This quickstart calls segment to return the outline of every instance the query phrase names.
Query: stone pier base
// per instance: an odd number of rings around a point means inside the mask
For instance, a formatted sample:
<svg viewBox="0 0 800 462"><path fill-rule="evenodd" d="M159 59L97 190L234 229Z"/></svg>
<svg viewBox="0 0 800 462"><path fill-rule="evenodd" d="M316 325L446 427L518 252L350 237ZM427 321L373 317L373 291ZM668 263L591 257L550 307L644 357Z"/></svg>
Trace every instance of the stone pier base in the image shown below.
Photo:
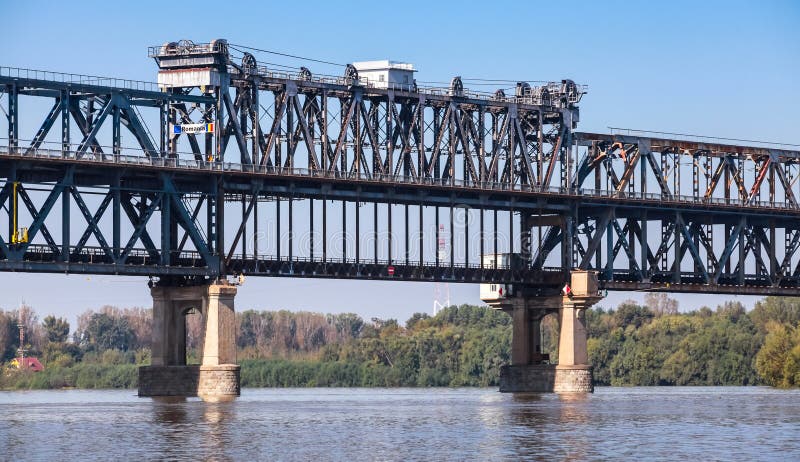
<svg viewBox="0 0 800 462"><path fill-rule="evenodd" d="M553 391L557 393L592 393L594 390L592 372L592 367L584 365L556 365L555 380Z"/></svg>
<svg viewBox="0 0 800 462"><path fill-rule="evenodd" d="M499 392L572 393L593 393L592 370L590 366L561 366L545 364L534 364L532 365L518 365L502 366L500 373Z"/></svg>
<svg viewBox="0 0 800 462"><path fill-rule="evenodd" d="M240 366L235 364L222 364L224 365L206 366L200 366L200 373L197 394L203 401L212 402L217 402L230 401L240 395Z"/></svg>
<svg viewBox="0 0 800 462"><path fill-rule="evenodd" d="M224 364L209 366L144 366L139 368L139 375L138 396L143 397L199 397L205 401L212 402L228 401L240 396L240 366L233 364Z"/></svg>

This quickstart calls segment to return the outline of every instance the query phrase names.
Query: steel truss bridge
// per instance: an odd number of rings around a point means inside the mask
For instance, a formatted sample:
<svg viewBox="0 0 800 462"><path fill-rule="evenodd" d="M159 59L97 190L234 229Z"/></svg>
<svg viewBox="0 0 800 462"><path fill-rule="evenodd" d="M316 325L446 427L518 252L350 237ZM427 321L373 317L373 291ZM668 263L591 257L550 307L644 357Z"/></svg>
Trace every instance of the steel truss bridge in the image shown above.
<svg viewBox="0 0 800 462"><path fill-rule="evenodd" d="M293 74L260 67L254 56L220 40L205 45L183 41L149 49L159 66L159 84L0 67L0 104L6 136L0 149L0 220L8 221L7 232L0 232L0 271L147 275L169 280L198 280L232 275L509 283L547 290L560 288L573 268L598 270L605 289L752 294L800 295L800 186L800 151L651 136L576 133L579 100L586 89L568 80L539 86L519 82L514 94L469 92L457 76L446 89L370 82L349 65L341 77L315 76L306 67ZM186 79L194 72L207 80L203 85ZM436 246L445 234L447 252ZM497 259L496 254L515 254L515 258Z"/></svg>

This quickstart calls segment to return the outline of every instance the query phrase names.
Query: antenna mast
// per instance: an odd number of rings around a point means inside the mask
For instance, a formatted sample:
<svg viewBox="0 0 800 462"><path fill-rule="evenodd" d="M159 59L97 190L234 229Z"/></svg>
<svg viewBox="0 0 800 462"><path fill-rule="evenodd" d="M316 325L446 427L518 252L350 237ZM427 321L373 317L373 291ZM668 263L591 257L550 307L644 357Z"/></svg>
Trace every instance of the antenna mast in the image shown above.
<svg viewBox="0 0 800 462"><path fill-rule="evenodd" d="M21 302L18 312L18 318L19 340L19 346L18 350L19 360L18 367L20 368L24 367L25 351L27 350L24 348L25 342L25 320L23 316L23 302Z"/></svg>

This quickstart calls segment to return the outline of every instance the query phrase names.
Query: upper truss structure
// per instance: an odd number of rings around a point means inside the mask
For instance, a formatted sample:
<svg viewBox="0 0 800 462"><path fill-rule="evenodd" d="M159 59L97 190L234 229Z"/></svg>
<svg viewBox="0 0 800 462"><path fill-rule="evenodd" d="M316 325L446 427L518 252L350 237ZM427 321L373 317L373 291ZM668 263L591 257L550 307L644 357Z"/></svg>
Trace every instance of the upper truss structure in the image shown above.
<svg viewBox="0 0 800 462"><path fill-rule="evenodd" d="M205 278L236 274L471 282L505 282L556 290L572 268L599 270L605 288L767 294L800 293L799 153L787 150L636 136L576 133L579 101L584 89L567 80L537 87L521 82L513 95L470 92L457 77L448 88L423 88L416 85L373 85L349 65L341 77L314 76L307 68L291 75L260 67L251 54L234 61L226 41L198 44L183 41L150 48L160 67L159 84L0 68L0 105L7 137L0 152L0 200L9 233L0 233L0 270L105 273ZM444 228L450 237L448 255L441 256L436 245ZM520 254L504 266L488 256L499 253ZM28 238L23 243L11 237L27 224Z"/></svg>

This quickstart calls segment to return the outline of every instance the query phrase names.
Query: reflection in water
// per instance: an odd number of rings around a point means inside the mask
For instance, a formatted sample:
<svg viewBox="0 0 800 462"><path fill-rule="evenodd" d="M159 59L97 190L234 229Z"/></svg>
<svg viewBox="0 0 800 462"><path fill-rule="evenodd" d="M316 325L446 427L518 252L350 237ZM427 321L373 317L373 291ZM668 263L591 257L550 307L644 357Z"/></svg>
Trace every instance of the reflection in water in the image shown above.
<svg viewBox="0 0 800 462"><path fill-rule="evenodd" d="M153 410L154 422L158 425L157 435L161 438L157 441L161 454L168 459L177 459L185 455L187 432L186 430L189 425L190 419L187 411L185 399L183 401L153 400Z"/></svg>
<svg viewBox="0 0 800 462"><path fill-rule="evenodd" d="M556 395L560 401L567 403L585 403L589 401L591 397L591 394L585 393L562 393Z"/></svg>
<svg viewBox="0 0 800 462"><path fill-rule="evenodd" d="M588 433L575 432L565 441L558 441L560 429L588 426L589 420L587 405L590 398L585 394L574 394L564 395L529 393L513 393L509 409L509 420L518 427L513 442L520 456L537 458L552 457L567 460L578 460L587 458L589 446Z"/></svg>
<svg viewBox="0 0 800 462"><path fill-rule="evenodd" d="M193 399L177 403L163 403L137 398L132 391L0 392L0 460L246 460L564 460L653 459L726 460L800 460L800 390L784 391L757 387L657 388L599 388L594 395L501 394L495 389L249 389L236 402L212 404ZM29 444L33 439L44 444Z"/></svg>
<svg viewBox="0 0 800 462"><path fill-rule="evenodd" d="M573 394L561 394L557 395L559 403L560 418L560 422L564 424L589 424L591 419L589 407L591 395L583 393L577 393Z"/></svg>
<svg viewBox="0 0 800 462"><path fill-rule="evenodd" d="M183 403L176 402L170 403L158 402L154 404L155 422L164 423L175 425L183 424L187 422L186 415L186 410Z"/></svg>
<svg viewBox="0 0 800 462"><path fill-rule="evenodd" d="M206 455L212 459L216 460L229 458L226 455L229 449L230 440L229 433L236 426L232 424L235 419L235 408L232 402L223 402L219 403L202 403L204 409L203 414L205 423L203 445L206 451Z"/></svg>
<svg viewBox="0 0 800 462"><path fill-rule="evenodd" d="M202 454L200 459L224 460L228 458L225 454L231 448L227 447L230 442L229 431L235 426L231 424L235 417L235 408L232 403L205 403L200 400L185 400L179 401L165 402L161 400L153 401L153 421L158 425L160 438L159 450L163 457L169 459L184 459L191 455L197 457L198 451Z"/></svg>

